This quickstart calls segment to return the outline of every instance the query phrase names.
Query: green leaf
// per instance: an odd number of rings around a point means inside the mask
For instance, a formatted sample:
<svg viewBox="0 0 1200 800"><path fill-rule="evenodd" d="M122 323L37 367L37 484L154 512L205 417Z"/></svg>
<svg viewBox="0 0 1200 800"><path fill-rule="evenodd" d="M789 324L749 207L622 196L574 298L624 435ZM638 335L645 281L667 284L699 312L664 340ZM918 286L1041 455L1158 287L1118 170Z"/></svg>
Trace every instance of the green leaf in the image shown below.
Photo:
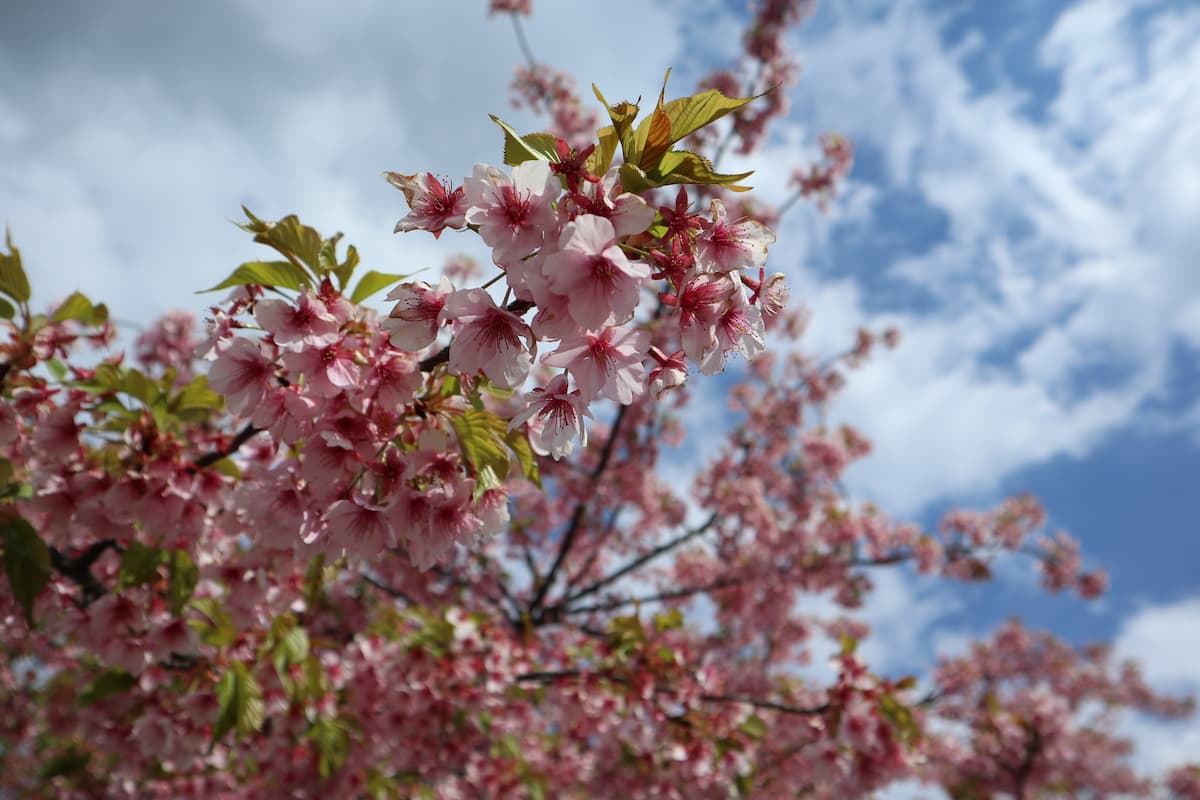
<svg viewBox="0 0 1200 800"><path fill-rule="evenodd" d="M505 134L504 163L511 167L530 160L541 160L555 162L559 160L557 150L557 138L548 133L537 133L521 136L509 125L495 115L489 115L493 122L499 126Z"/></svg>
<svg viewBox="0 0 1200 800"><path fill-rule="evenodd" d="M638 126L635 137L641 150L637 163L644 170L651 170L656 166L675 140L672 136L672 122L663 109L666 83L670 73L668 69L658 101L652 115Z"/></svg>
<svg viewBox="0 0 1200 800"><path fill-rule="evenodd" d="M338 265L334 272L338 279L340 289L344 291L348 285L351 277L360 260L357 250L353 245L349 245L347 249L347 254L346 258L342 263Z"/></svg>
<svg viewBox="0 0 1200 800"><path fill-rule="evenodd" d="M170 410L176 413L195 411L211 411L221 409L224 401L221 395L209 388L206 376L202 374L194 377L187 385L171 398L169 405Z"/></svg>
<svg viewBox="0 0 1200 800"><path fill-rule="evenodd" d="M130 368L120 373L119 379L113 387L117 391L121 392L142 402L145 406L150 407L160 400L163 394L163 390L158 381L155 380L138 370Z"/></svg>
<svg viewBox="0 0 1200 800"><path fill-rule="evenodd" d="M752 175L753 171L741 173L725 174L715 172L712 164L708 159L693 152L680 150L665 154L658 166L657 170L648 176L655 186L675 184L721 185L732 191L741 192L748 190L752 187L736 184Z"/></svg>
<svg viewBox="0 0 1200 800"><path fill-rule="evenodd" d="M172 610L175 615L181 614L189 601L199 581L200 573L186 549L175 549L168 554L169 579L167 593Z"/></svg>
<svg viewBox="0 0 1200 800"><path fill-rule="evenodd" d="M117 582L117 590L153 582L158 578L158 567L163 564L166 559L166 555L161 549L147 546L134 540L126 549L122 556L119 576Z"/></svg>
<svg viewBox="0 0 1200 800"><path fill-rule="evenodd" d="M337 245L344 236L340 232L322 242L317 254L317 262L318 268L322 273L327 272L336 272L339 266L337 260L336 251Z"/></svg>
<svg viewBox="0 0 1200 800"><path fill-rule="evenodd" d="M50 320L56 324L67 320L76 320L90 326L99 325L106 321L108 317L108 310L104 304L95 305L84 295L77 291L69 296L56 310Z"/></svg>
<svg viewBox="0 0 1200 800"><path fill-rule="evenodd" d="M257 261L242 264L222 282L211 288L198 293L211 292L242 285L258 285L296 290L314 283L314 279L302 269L287 261L279 261L267 262Z"/></svg>
<svg viewBox="0 0 1200 800"><path fill-rule="evenodd" d="M654 620L655 628L658 633L662 633L666 631L682 628L684 623L682 612L676 607L671 610L655 615Z"/></svg>
<svg viewBox="0 0 1200 800"><path fill-rule="evenodd" d="M79 702L81 706L89 706L107 697L127 691L135 685L136 681L134 676L123 670L112 668L100 674L79 696Z"/></svg>
<svg viewBox="0 0 1200 800"><path fill-rule="evenodd" d="M765 736L767 729L765 721L756 715L752 715L739 726L739 730L750 738L756 740L760 740Z"/></svg>
<svg viewBox="0 0 1200 800"><path fill-rule="evenodd" d="M289 613L278 617L272 624L268 644L268 648L272 656L272 662L282 685L290 692L299 687L291 687L290 666L304 663L309 656L310 644L306 629L298 623L295 617Z"/></svg>
<svg viewBox="0 0 1200 800"><path fill-rule="evenodd" d="M240 225L243 229L256 234L255 241L271 247L284 254L291 255L297 258L311 269L314 276L329 271L321 265L321 252L326 243L315 229L302 224L296 215L289 215L276 222L266 222L259 219L244 207L242 208L251 222ZM340 238L340 234L329 240L335 243Z"/></svg>
<svg viewBox="0 0 1200 800"><path fill-rule="evenodd" d="M670 120L672 133L672 144L682 139L757 98L729 98L715 88L695 95L674 100L666 104L663 110Z"/></svg>
<svg viewBox="0 0 1200 800"><path fill-rule="evenodd" d="M0 298L0 318L7 319L13 319L16 313L15 307L5 299Z"/></svg>
<svg viewBox="0 0 1200 800"><path fill-rule="evenodd" d="M190 601L190 607L202 615L204 619L195 619L189 620L189 624L198 634L204 642L218 648L232 645L237 639L237 632L231 618L217 598L209 597L195 598Z"/></svg>
<svg viewBox="0 0 1200 800"><path fill-rule="evenodd" d="M318 773L321 778L328 778L338 771L344 763L349 751L350 741L346 723L338 718L320 717L314 723L307 735L314 743L319 756L318 763Z"/></svg>
<svg viewBox="0 0 1200 800"><path fill-rule="evenodd" d="M0 291L19 302L27 302L30 298L30 286L21 262L20 251L13 245L10 231L6 233L6 244L10 253L0 253Z"/></svg>
<svg viewBox="0 0 1200 800"><path fill-rule="evenodd" d="M632 124L639 111L638 104L626 101L610 106L594 83L592 87L595 95L606 108L613 125L615 135L620 144L625 161L629 163L636 163L640 154L637 150Z"/></svg>
<svg viewBox="0 0 1200 800"><path fill-rule="evenodd" d="M387 287L409 276L401 274L384 273L372 270L364 274L351 294L350 301L355 304L359 303Z"/></svg>
<svg viewBox="0 0 1200 800"><path fill-rule="evenodd" d="M24 611L28 627L33 628L33 610L36 598L50 580L50 558L49 549L29 523L18 515L0 519L0 533L3 539L5 568L13 595Z"/></svg>
<svg viewBox="0 0 1200 800"><path fill-rule="evenodd" d="M489 468L500 478L507 477L509 468L509 448L506 440L507 430L507 422L491 411L469 408L460 415L451 417L450 421L457 434L462 452L465 459L476 476Z"/></svg>
<svg viewBox="0 0 1200 800"><path fill-rule="evenodd" d="M901 740L907 743L911 743L921 737L921 731L913 715L910 707L906 705L890 693L885 693L880 697L879 704L880 713L890 724L898 730Z"/></svg>
<svg viewBox="0 0 1200 800"><path fill-rule="evenodd" d="M242 474L240 469L232 459L226 457L218 460L211 465L214 470L219 473L235 480L241 480Z"/></svg>
<svg viewBox="0 0 1200 800"><path fill-rule="evenodd" d="M212 743L218 742L229 730L234 730L239 737L246 736L259 730L263 724L264 710L261 689L255 680L246 664L234 661L222 677L217 687L217 695L219 706L219 714L212 731Z"/></svg>
<svg viewBox="0 0 1200 800"><path fill-rule="evenodd" d="M541 488L540 474L537 459L529 442L527 430L523 427L506 432L506 442L516 457L525 477L539 488Z"/></svg>
<svg viewBox="0 0 1200 800"><path fill-rule="evenodd" d="M598 131L598 143L597 147L585 162L589 173L593 175L603 176L611 166L618 143L618 138L614 126L607 126Z"/></svg>
<svg viewBox="0 0 1200 800"><path fill-rule="evenodd" d="M91 753L79 749L73 742L65 751L58 754L45 763L39 773L40 778L47 781L58 777L66 777L85 770L91 758Z"/></svg>

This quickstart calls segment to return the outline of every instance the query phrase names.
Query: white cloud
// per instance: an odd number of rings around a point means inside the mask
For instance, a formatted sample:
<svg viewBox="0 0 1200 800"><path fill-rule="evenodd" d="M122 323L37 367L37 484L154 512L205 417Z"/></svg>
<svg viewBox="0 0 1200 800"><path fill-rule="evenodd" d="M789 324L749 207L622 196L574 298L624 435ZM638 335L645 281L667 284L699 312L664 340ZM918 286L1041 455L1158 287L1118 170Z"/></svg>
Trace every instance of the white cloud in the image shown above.
<svg viewBox="0 0 1200 800"><path fill-rule="evenodd" d="M886 321L899 320L906 339L899 353L883 355L852 378L838 413L863 428L877 446L871 461L851 472L851 486L899 513L913 513L941 498L989 491L1012 472L1060 454L1083 456L1114 430L1137 424L1141 405L1165 389L1172 342L1197 343L1194 311L1200 276L1192 267L1200 235L1200 164L1193 156L1200 143L1200 9L1147 9L1150 18L1134 19L1135 3L1080 2L1061 16L1039 50L1044 65L1058 72L1058 89L1043 120L1027 112L1031 98L1003 84L983 92L972 84L965 63L972 37L955 47L942 41L942 21L917 2L826 6L831 25L803 43L805 71L801 108L805 127L838 127L884 155L887 180L880 193L905 188L946 221L946 237L923 252L884 259L877 272L919 288L939 302L933 313L910 314L898 302ZM827 353L843 349L857 324L881 324L877 309L885 298L868 295L859 280L831 278L813 268L827 240L792 248L791 240L822 226L790 219L775 253L776 262L807 261L793 272L799 296L815 310L811 343ZM888 223L880 218L845 228L868 238Z"/></svg>
<svg viewBox="0 0 1200 800"><path fill-rule="evenodd" d="M1124 623L1114 643L1116 655L1142 662L1144 676L1157 691L1181 695L1200 696L1200 597L1192 597L1168 604L1148 606L1131 615ZM1131 737L1137 745L1135 764L1147 773L1156 773L1196 758L1200 750L1200 718L1168 722L1137 715L1125 719L1121 726L1122 734Z"/></svg>

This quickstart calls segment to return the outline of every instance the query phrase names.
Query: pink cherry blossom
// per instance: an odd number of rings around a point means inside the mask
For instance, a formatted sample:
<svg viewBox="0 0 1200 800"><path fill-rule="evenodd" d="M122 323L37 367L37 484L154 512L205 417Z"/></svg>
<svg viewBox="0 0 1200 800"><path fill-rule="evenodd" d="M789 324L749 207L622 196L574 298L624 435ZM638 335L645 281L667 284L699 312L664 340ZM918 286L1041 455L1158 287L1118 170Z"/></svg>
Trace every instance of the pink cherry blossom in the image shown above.
<svg viewBox="0 0 1200 800"><path fill-rule="evenodd" d="M389 332L391 342L394 347L412 352L419 352L433 343L444 320L442 314L446 298L454 289L447 278L443 277L436 290L424 281L402 283L387 294L385 299L397 301L387 318L379 324Z"/></svg>
<svg viewBox="0 0 1200 800"><path fill-rule="evenodd" d="M639 262L630 262L617 244L613 224L607 219L590 214L579 216L564 227L559 243L559 250L546 257L544 272L553 290L568 298L569 313L584 329L597 329L608 324L623 322L631 316L637 305L641 281L649 277L650 268Z"/></svg>
<svg viewBox="0 0 1200 800"><path fill-rule="evenodd" d="M296 304L278 299L259 300L255 307L255 317L264 330L271 334L274 343L285 349L300 350L309 347L322 347L337 341L339 324L335 316L328 311L324 303L306 288L297 298Z"/></svg>
<svg viewBox="0 0 1200 800"><path fill-rule="evenodd" d="M465 227L466 200L463 188L445 184L429 173L410 175L404 175L394 172L385 172L387 181L404 193L412 211L396 224L394 232L406 232L414 230L427 230L437 238L445 228L460 229Z"/></svg>
<svg viewBox="0 0 1200 800"><path fill-rule="evenodd" d="M584 400L589 403L599 395L626 405L645 391L645 369L641 361L649 346L650 334L646 331L609 327L597 333L587 332L580 336L564 339L557 350L543 357L541 362L548 366L568 369L574 378Z"/></svg>
<svg viewBox="0 0 1200 800"><path fill-rule="evenodd" d="M258 343L245 338L236 338L225 350L221 351L209 371L208 380L210 387L224 395L231 411L242 416L249 416L262 401L267 391L272 387L275 373L275 364L264 355Z"/></svg>
<svg viewBox="0 0 1200 800"><path fill-rule="evenodd" d="M522 383L528 374L536 344L529 326L515 315L497 307L490 295L483 288L453 292L446 300L444 316L456 324L457 332L450 346L449 361L450 369L461 374L473 375L480 370L501 388L513 388Z"/></svg>
<svg viewBox="0 0 1200 800"><path fill-rule="evenodd" d="M727 272L740 269L750 269L762 267L766 259L768 246L775 241L775 234L757 221L748 219L729 223L726 208L720 200L712 200L712 220L701 220L701 232L695 237L694 252L697 269L702 272Z"/></svg>
<svg viewBox="0 0 1200 800"><path fill-rule="evenodd" d="M723 353L717 330L726 303L736 289L727 273L706 273L698 276L687 284L679 295L676 302L679 312L679 326L682 345L689 358L699 365L703 374L713 374L721 370L723 363Z"/></svg>
<svg viewBox="0 0 1200 800"><path fill-rule="evenodd" d="M670 356L666 355L656 347L651 347L648 352L654 359L656 363L648 375L648 381L651 393L656 396L667 390L684 385L687 378L687 366L684 351L680 350Z"/></svg>
<svg viewBox="0 0 1200 800"><path fill-rule="evenodd" d="M325 547L334 551L343 550L346 554L363 558L372 558L393 542L393 532L384 509L356 497L351 500L338 500L331 505L323 517L328 528Z"/></svg>
<svg viewBox="0 0 1200 800"><path fill-rule="evenodd" d="M466 222L478 226L480 236L486 244L493 248L493 258L498 265L506 266L527 256L542 245L544 236L556 229L556 218L552 204L561 189L559 181L552 173L547 161L533 160L514 166L511 176L494 167L477 164L472 176L464 182L467 203Z"/></svg>
<svg viewBox="0 0 1200 800"><path fill-rule="evenodd" d="M297 352L284 352L283 360L291 374L298 379L302 379L309 392L319 397L331 398L359 383L359 369L354 360L354 354L339 342L317 349L310 349Z"/></svg>
<svg viewBox="0 0 1200 800"><path fill-rule="evenodd" d="M586 404L578 390L568 391L568 383L565 375L560 374L553 377L545 387L538 387L525 395L526 408L513 417L509 426L510 430L530 421L531 442L537 452L549 455L557 460L573 452L575 438L585 447L587 439L583 418L590 417Z"/></svg>
<svg viewBox="0 0 1200 800"><path fill-rule="evenodd" d="M758 306L750 304L745 292L741 286L735 286L721 310L716 327L716 332L719 349L726 353L733 350L743 353L747 358L751 358L765 350L765 333L761 314Z"/></svg>

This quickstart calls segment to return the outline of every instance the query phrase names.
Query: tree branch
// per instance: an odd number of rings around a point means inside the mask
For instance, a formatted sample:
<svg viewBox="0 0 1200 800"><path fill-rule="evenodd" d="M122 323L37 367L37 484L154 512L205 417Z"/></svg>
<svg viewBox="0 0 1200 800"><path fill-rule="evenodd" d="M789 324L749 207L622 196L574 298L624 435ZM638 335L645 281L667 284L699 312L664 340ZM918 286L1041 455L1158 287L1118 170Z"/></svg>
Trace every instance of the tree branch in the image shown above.
<svg viewBox="0 0 1200 800"><path fill-rule="evenodd" d="M831 704L827 703L812 707L795 706L780 702L739 695L703 693L696 696L705 702L746 704L756 708L794 715L816 715L824 713L829 710ZM588 672L576 669L538 671L516 675L514 680L519 683L537 682L546 683L572 679L586 680L590 678L597 678L621 685L629 685L629 679L609 672ZM670 695L679 694L677 689L655 685L653 692Z"/></svg>
<svg viewBox="0 0 1200 800"><path fill-rule="evenodd" d="M545 578L540 584L529 606L530 615L535 619L540 619L540 614L534 613L539 611L566 557L573 545L587 508L586 503L580 502L576 507L562 539L555 559ZM598 462L589 477L593 490L598 479L608 466L623 422L626 416L629 406L621 405L610 429L610 434L603 448Z"/></svg>
<svg viewBox="0 0 1200 800"><path fill-rule="evenodd" d="M700 527L688 531L658 546L626 564L608 575L566 597L554 607L560 607L592 594L613 583L654 559L669 552L677 547L706 532L716 522L717 516L714 512Z"/></svg>
<svg viewBox="0 0 1200 800"><path fill-rule="evenodd" d="M193 462L189 471L196 471L210 466L236 452L239 448L256 435L264 430L247 423L230 442L226 447L202 455Z"/></svg>

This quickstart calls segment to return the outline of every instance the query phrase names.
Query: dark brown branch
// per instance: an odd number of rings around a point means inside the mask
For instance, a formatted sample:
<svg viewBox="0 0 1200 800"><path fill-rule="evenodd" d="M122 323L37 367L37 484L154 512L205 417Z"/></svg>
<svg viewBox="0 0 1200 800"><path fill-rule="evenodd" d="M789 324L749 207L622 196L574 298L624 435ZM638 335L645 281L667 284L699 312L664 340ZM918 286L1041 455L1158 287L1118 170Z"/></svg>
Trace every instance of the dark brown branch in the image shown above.
<svg viewBox="0 0 1200 800"><path fill-rule="evenodd" d="M264 430L248 423L225 447L205 454L196 459L192 465L192 470L199 470L210 466L234 453L251 438Z"/></svg>
<svg viewBox="0 0 1200 800"><path fill-rule="evenodd" d="M556 609L556 616L568 616L616 610L627 606L682 599L698 594L730 587L745 583L758 576L742 576L718 579L707 584L668 590L657 594L635 598L626 598L585 606Z"/></svg>
<svg viewBox="0 0 1200 800"><path fill-rule="evenodd" d="M369 574L364 572L359 575L365 582L379 590L390 597L404 601L407 605L414 605L410 597L400 590L394 588L373 577Z"/></svg>
<svg viewBox="0 0 1200 800"><path fill-rule="evenodd" d="M831 706L827 703L812 707L801 707L775 701L738 695L703 693L697 697L705 702L735 703L749 705L756 708L794 715L816 715L825 713ZM563 670L539 671L516 675L515 680L520 683L536 682L541 683L550 683L563 680L596 678L622 685L629 685L629 679L606 672L590 672L574 669ZM670 695L678 694L674 688L654 686L654 692Z"/></svg>
<svg viewBox="0 0 1200 800"><path fill-rule="evenodd" d="M77 556L64 555L58 548L49 547L51 565L54 570L80 587L82 594L80 605L86 607L107 593L108 589L101 583L91 571L91 566L109 549L118 549L117 542L113 539L105 539L93 543Z"/></svg>
<svg viewBox="0 0 1200 800"><path fill-rule="evenodd" d="M671 551L677 547L706 532L716 522L717 516L714 512L700 527L688 531L656 547L635 559L606 576L564 598L557 606L563 606L594 593L620 579L654 559Z"/></svg>
<svg viewBox="0 0 1200 800"><path fill-rule="evenodd" d="M530 614L535 620L540 618L540 609L566 557L571 549L586 512L587 506L585 502L580 502L575 509L570 522L563 535L558 552L550 569L539 586L529 606ZM590 478L593 488L601 474L607 469L629 407L621 405L615 418L597 464L590 474Z"/></svg>

